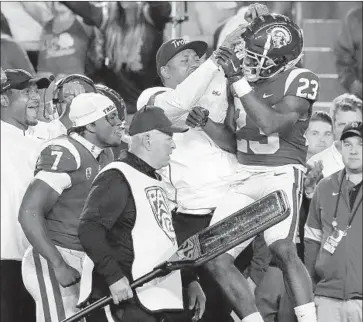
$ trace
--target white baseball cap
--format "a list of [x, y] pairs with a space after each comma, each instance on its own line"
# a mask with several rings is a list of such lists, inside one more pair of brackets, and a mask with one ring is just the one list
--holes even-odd
[[72, 123], [72, 127], [79, 127], [84, 126], [104, 117], [105, 116], [115, 111], [117, 112], [116, 106], [114, 104], [109, 98], [101, 94], [97, 93], [82, 93], [75, 97], [72, 101], [70, 106], [70, 110], [69, 117]]

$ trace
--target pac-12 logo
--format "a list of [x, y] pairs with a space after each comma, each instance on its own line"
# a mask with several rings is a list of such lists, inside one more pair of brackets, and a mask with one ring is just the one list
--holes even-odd
[[175, 232], [172, 223], [172, 218], [171, 213], [168, 206], [166, 194], [160, 187], [153, 186], [145, 189], [146, 195], [151, 207], [154, 214], [156, 220], [159, 226], [164, 232], [167, 236], [172, 242], [175, 246], [177, 242], [176, 239]]

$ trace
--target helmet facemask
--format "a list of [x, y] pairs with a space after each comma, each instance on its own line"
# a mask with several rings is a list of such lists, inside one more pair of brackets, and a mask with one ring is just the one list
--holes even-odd
[[286, 56], [277, 57], [273, 59], [268, 56], [269, 51], [273, 49], [273, 44], [271, 35], [268, 35], [266, 40], [262, 54], [257, 53], [253, 51], [246, 49], [245, 46], [241, 46], [237, 49], [235, 49], [241, 60], [241, 66], [243, 71], [246, 78], [249, 82], [255, 82], [261, 79], [267, 79], [272, 77], [295, 66], [299, 62], [303, 55], [302, 53], [296, 58], [290, 61]]

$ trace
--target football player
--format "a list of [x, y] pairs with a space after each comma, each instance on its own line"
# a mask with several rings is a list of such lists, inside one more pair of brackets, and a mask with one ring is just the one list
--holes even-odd
[[127, 112], [126, 105], [122, 97], [114, 90], [104, 85], [100, 84], [95, 85], [97, 92], [107, 97], [112, 100], [115, 105], [117, 109], [119, 118], [123, 124], [121, 126], [122, 130], [122, 134], [121, 139], [122, 141], [120, 145], [112, 148], [115, 158], [118, 158], [122, 152], [128, 149], [128, 144], [131, 140], [130, 136], [126, 134], [128, 128], [127, 119]]
[[[249, 198], [256, 200], [276, 190], [284, 190], [290, 207], [290, 214], [288, 218], [264, 232], [264, 238], [272, 253], [277, 264], [281, 268], [288, 291], [292, 296], [298, 322], [316, 322], [316, 315], [311, 280], [302, 262], [298, 257], [293, 241], [297, 228], [299, 210], [302, 194], [302, 181], [304, 176], [307, 147], [306, 139], [304, 135], [309, 123], [312, 107], [317, 98], [319, 90], [319, 78], [309, 70], [295, 67], [302, 58], [303, 38], [301, 29], [286, 16], [275, 14], [267, 14], [255, 18], [242, 35], [242, 40], [235, 52], [226, 48], [219, 48], [215, 55], [224, 71], [235, 97], [235, 108], [228, 111], [228, 128], [234, 133], [237, 144], [237, 155], [240, 167], [235, 176], [236, 180], [227, 196], [215, 212], [211, 224], [219, 220], [250, 202]], [[251, 301], [246, 291], [247, 284], [240, 274], [225, 274], [233, 264], [233, 260], [248, 242], [234, 249], [230, 254], [224, 254], [207, 265], [232, 302], [240, 316], [247, 316], [243, 311], [243, 303]], [[195, 120], [202, 119], [203, 129], [211, 138], [215, 138], [222, 128], [227, 132], [227, 127], [214, 123], [199, 108], [195, 108], [191, 113]], [[259, 317], [253, 320], [251, 315], [250, 321], [263, 321]], [[225, 134], [223, 138], [231, 137]]]
[[39, 156], [36, 166], [34, 179], [25, 193], [19, 213], [19, 221], [31, 245], [27, 250], [23, 258], [22, 271], [24, 284], [36, 302], [37, 314], [37, 322], [58, 322], [72, 315], [77, 311], [76, 306], [79, 295], [79, 280], [85, 255], [78, 236], [79, 218], [93, 180], [101, 168], [113, 160], [113, 153], [108, 147], [120, 145], [122, 129], [116, 106], [110, 99], [98, 93], [81, 93], [73, 99], [70, 107], [69, 118], [72, 122], [72, 127], [68, 130], [68, 134], [46, 142]]

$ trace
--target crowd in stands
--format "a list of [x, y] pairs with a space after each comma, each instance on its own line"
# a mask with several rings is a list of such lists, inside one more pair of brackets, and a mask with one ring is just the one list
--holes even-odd
[[[115, 122], [122, 125], [122, 144], [109, 146], [115, 158], [123, 155], [130, 144], [129, 125], [138, 108], [137, 103], [141, 93], [151, 87], [162, 88], [165, 82], [160, 75], [155, 57], [159, 48], [170, 36], [172, 6], [170, 2], [119, 2], [64, 1], [60, 2], [18, 2], [1, 4], [1, 152], [2, 156], [1, 169], [1, 320], [6, 322], [35, 321], [36, 314], [33, 300], [22, 285], [14, 285], [21, 283], [21, 263], [26, 247], [9, 241], [12, 233], [24, 234], [19, 224], [9, 217], [17, 218], [21, 202], [36, 166], [36, 154], [46, 141], [66, 134], [74, 121], [69, 114], [70, 102], [80, 94], [97, 93], [109, 98], [116, 106]], [[329, 113], [314, 109], [305, 135], [309, 145], [306, 162], [307, 172], [304, 179], [304, 190], [297, 236], [295, 240], [299, 256], [312, 277], [319, 322], [362, 322], [362, 314], [353, 313], [362, 308], [362, 264], [362, 226], [362, 181], [350, 181], [344, 177], [349, 158], [348, 144], [345, 140], [352, 133], [362, 138], [362, 4], [343, 17], [338, 39], [334, 47], [337, 75], [346, 92], [332, 100]], [[261, 234], [237, 258], [238, 267], [247, 278], [260, 312], [265, 322], [298, 322], [281, 274]], [[189, 40], [205, 40], [210, 48], [200, 60], [205, 61], [212, 52], [222, 44], [228, 34], [244, 22], [249, 3], [223, 2], [201, 2], [195, 17], [190, 16], [188, 23], [199, 28], [199, 34], [189, 35]], [[332, 220], [340, 223], [349, 237], [343, 247], [348, 254], [338, 248], [331, 260], [324, 254]], [[268, 7], [293, 17], [292, 9], [278, 2], [270, 2]], [[341, 212], [349, 214], [355, 222], [336, 219], [337, 208]], [[337, 190], [345, 192], [337, 206], [331, 197]], [[21, 84], [33, 81], [36, 86], [26, 90]], [[19, 104], [27, 104], [27, 114], [22, 116]], [[206, 21], [206, 9], [215, 14], [212, 20]], [[32, 109], [32, 104], [39, 96], [40, 109]], [[335, 299], [342, 302], [341, 308], [334, 306]], [[339, 319], [344, 313], [352, 317]], [[54, 97], [62, 104], [54, 104]], [[15, 110], [9, 112], [9, 106]], [[9, 82], [10, 89], [5, 88]]]

